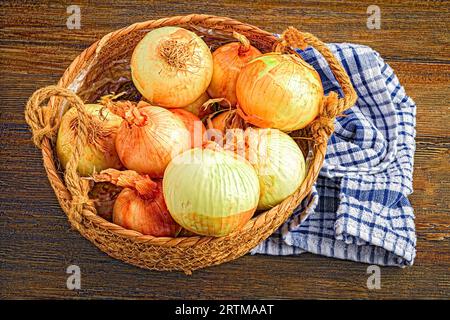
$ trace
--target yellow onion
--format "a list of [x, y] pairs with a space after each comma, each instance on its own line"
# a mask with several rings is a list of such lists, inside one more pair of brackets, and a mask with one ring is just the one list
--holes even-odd
[[230, 115], [230, 111], [223, 111], [214, 116], [207, 120], [210, 120], [210, 123], [208, 123], [210, 127], [210, 128], [219, 130], [220, 131], [223, 133], [225, 133], [227, 125], [227, 120], [229, 119]]
[[[117, 154], [114, 143], [117, 131], [123, 119], [117, 116], [101, 105], [95, 104], [87, 104], [85, 107], [88, 114], [87, 133], [88, 133], [87, 142], [82, 151], [77, 169], [81, 176], [87, 176], [96, 171], [98, 172], [107, 168], [121, 168], [121, 163]], [[61, 164], [65, 168], [74, 151], [76, 138], [78, 129], [78, 120], [76, 108], [71, 108], [63, 115], [58, 132], [56, 144], [56, 152]]]
[[247, 128], [248, 124], [237, 114], [236, 109], [232, 109], [230, 110], [224, 110], [207, 118], [208, 129], [214, 129], [219, 130], [222, 134], [226, 134], [227, 130], [232, 129], [243, 129]]
[[249, 61], [257, 56], [261, 55], [261, 52], [256, 48], [250, 45], [250, 43], [246, 37], [235, 32], [234, 37], [240, 41], [226, 44], [216, 49], [213, 53], [213, 74], [211, 82], [208, 88], [208, 94], [213, 98], [226, 98], [230, 103], [232, 107], [236, 106], [237, 101], [236, 96], [236, 82], [242, 67]]
[[192, 113], [201, 119], [212, 112], [212, 105], [204, 106], [204, 105], [210, 98], [206, 91], [197, 99], [197, 100], [187, 106], [182, 109], [184, 109]]
[[134, 230], [147, 235], [152, 235], [158, 237], [174, 237], [181, 231], [181, 227], [175, 222], [168, 211], [164, 200], [161, 181], [152, 181], [148, 175], [140, 175], [134, 171], [128, 170], [124, 171], [120, 171], [113, 169], [108, 169], [94, 175], [94, 180], [98, 182], [109, 182], [113, 184], [124, 188], [117, 197], [113, 210], [113, 222], [125, 228]]
[[245, 133], [246, 145], [246, 158], [254, 167], [258, 175], [260, 186], [260, 196], [258, 206], [258, 210], [265, 210], [274, 207], [296, 191], [303, 181], [306, 173], [305, 160], [302, 152], [294, 140], [288, 134], [276, 129], [258, 129], [248, 128]]
[[239, 113], [243, 119], [252, 124], [264, 128], [274, 128], [288, 132], [303, 128], [317, 117], [323, 96], [323, 89], [319, 75], [311, 66], [295, 55], [291, 54], [269, 53], [255, 58], [248, 63], [242, 70], [237, 80], [236, 89]]
[[199, 147], [203, 146], [204, 137], [206, 130], [206, 128], [198, 117], [192, 113], [184, 109], [178, 108], [174, 109], [168, 109], [182, 120], [190, 134], [191, 141], [190, 148]]
[[139, 42], [133, 52], [130, 64], [133, 82], [139, 91], [151, 104], [171, 108], [182, 108], [196, 101], [206, 90], [211, 80], [213, 66], [211, 53], [205, 42], [193, 32], [177, 27], [163, 27], [151, 31]]
[[190, 148], [191, 141], [189, 133], [186, 127], [178, 117], [166, 109], [154, 106], [143, 106], [140, 102], [139, 107], [131, 104], [127, 104], [122, 108], [124, 120], [118, 130], [115, 143], [117, 152], [121, 161], [126, 168], [136, 171], [141, 174], [147, 174], [153, 178], [162, 178], [165, 169], [173, 157]]
[[163, 180], [163, 190], [167, 206], [174, 220], [184, 228], [198, 234], [210, 236], [224, 236], [242, 227], [253, 215], [257, 207], [259, 196], [259, 185], [258, 178], [254, 169], [246, 160], [230, 152], [219, 149], [203, 148], [196, 148], [185, 152], [174, 158], [167, 168]]

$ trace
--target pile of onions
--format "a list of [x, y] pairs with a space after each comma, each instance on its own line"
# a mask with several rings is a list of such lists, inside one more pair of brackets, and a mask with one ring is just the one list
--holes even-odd
[[174, 158], [167, 168], [163, 180], [163, 190], [167, 206], [174, 220], [184, 228], [197, 234], [209, 236], [224, 236], [240, 228], [254, 215], [259, 199], [259, 182], [255, 170], [246, 160], [220, 148], [208, 148], [197, 148], [187, 151]]
[[[135, 48], [130, 61], [132, 81], [143, 98], [139, 103], [130, 101], [114, 101], [128, 92], [103, 96], [99, 102], [105, 105], [85, 105], [88, 113], [88, 138], [79, 162], [78, 171], [95, 184], [89, 194], [97, 208], [99, 215], [125, 228], [158, 237], [169, 237], [199, 235], [221, 237], [241, 229], [258, 210], [267, 210], [276, 206], [297, 191], [307, 175], [304, 155], [294, 140], [286, 133], [304, 128], [318, 116], [323, 97], [323, 88], [318, 72], [296, 55], [274, 52], [263, 54], [249, 42], [246, 37], [235, 32], [232, 36], [239, 41], [222, 45], [211, 54], [207, 44], [195, 33], [179, 27], [161, 27], [148, 32]], [[76, 110], [70, 109], [62, 118], [56, 145], [57, 152], [64, 168], [72, 155], [78, 122]]]
[[236, 82], [239, 74], [242, 68], [247, 62], [262, 54], [257, 48], [253, 47], [245, 36], [234, 32], [233, 35], [239, 42], [234, 42], [226, 44], [220, 47], [213, 52], [213, 74], [211, 82], [208, 88], [208, 94], [213, 98], [225, 98], [230, 102], [231, 106], [235, 107], [237, 102], [236, 93]]
[[138, 43], [134, 51], [130, 62], [133, 82], [139, 91], [151, 104], [171, 108], [183, 108], [197, 100], [206, 90], [211, 80], [213, 67], [211, 52], [205, 42], [193, 32], [177, 27], [163, 27], [151, 31]]
[[[82, 151], [77, 169], [81, 176], [87, 176], [96, 171], [100, 171], [109, 168], [121, 168], [122, 165], [119, 158], [114, 145], [117, 131], [122, 122], [122, 118], [117, 116], [99, 104], [87, 104], [85, 107], [88, 114], [87, 132], [88, 132], [87, 142]], [[71, 108], [62, 117], [57, 137], [56, 146], [56, 152], [61, 164], [65, 168], [74, 151], [76, 138], [78, 130], [78, 120], [76, 108]]]
[[260, 187], [260, 194], [258, 206], [258, 210], [266, 210], [275, 206], [295, 192], [304, 180], [306, 172], [305, 160], [302, 152], [294, 140], [288, 134], [276, 129], [260, 129], [248, 128], [245, 133], [246, 145], [246, 152], [245, 156], [249, 162], [253, 165], [258, 175]]
[[311, 66], [295, 55], [272, 52], [255, 58], [243, 67], [236, 84], [236, 92], [238, 103], [238, 111], [242, 118], [254, 125], [264, 128], [274, 128], [288, 132], [303, 128], [316, 118], [318, 114], [323, 95], [323, 88], [319, 75]]
[[190, 112], [184, 109], [176, 108], [178, 109], [168, 109], [181, 120], [182, 120], [184, 124], [189, 132], [191, 140], [190, 148], [200, 147], [203, 145], [206, 129], [201, 120], [197, 116]]
[[166, 109], [159, 107], [147, 105], [140, 103], [139, 107], [132, 104], [124, 105], [122, 112], [114, 111], [118, 114], [122, 114], [124, 120], [117, 132], [115, 144], [117, 152], [121, 161], [127, 169], [134, 170], [141, 174], [147, 174], [153, 178], [162, 178], [165, 170], [172, 158], [190, 148], [191, 142], [190, 135], [182, 120], [171, 112]]
[[113, 222], [125, 228], [134, 230], [146, 235], [151, 235], [159, 237], [175, 237], [182, 229], [172, 218], [166, 207], [163, 195], [161, 181], [152, 181], [148, 175], [142, 175], [130, 170], [124, 171], [120, 171], [113, 169], [107, 169], [98, 174], [93, 175], [96, 182], [109, 182], [113, 184], [124, 188], [118, 196], [115, 202], [113, 210]]

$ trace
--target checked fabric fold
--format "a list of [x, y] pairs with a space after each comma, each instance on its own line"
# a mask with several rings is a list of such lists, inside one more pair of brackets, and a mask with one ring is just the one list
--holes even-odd
[[[329, 47], [345, 68], [350, 77], [358, 96], [357, 104], [335, 121], [335, 131], [328, 143], [327, 155], [319, 177], [312, 191], [312, 197], [302, 203], [288, 220], [268, 239], [252, 250], [252, 254], [290, 255], [308, 252], [338, 258], [374, 264], [393, 266], [406, 266], [414, 264], [416, 240], [413, 209], [407, 197], [412, 193], [412, 180], [415, 145], [415, 126], [416, 108], [414, 102], [406, 93], [390, 66], [384, 62], [380, 55], [369, 47], [345, 43], [343, 44], [329, 44]], [[320, 73], [326, 95], [330, 91], [342, 92], [325, 59], [315, 49], [309, 48], [298, 53]], [[300, 214], [309, 205], [309, 214], [305, 221], [301, 221]]]

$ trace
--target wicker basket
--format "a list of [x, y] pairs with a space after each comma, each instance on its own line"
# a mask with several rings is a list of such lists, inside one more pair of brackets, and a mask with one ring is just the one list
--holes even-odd
[[[223, 263], [242, 256], [272, 234], [291, 214], [304, 198], [308, 196], [323, 163], [328, 139], [333, 131], [334, 118], [355, 103], [356, 96], [348, 76], [339, 63], [324, 44], [311, 34], [300, 32], [293, 28], [287, 29], [280, 39], [269, 33], [251, 25], [228, 18], [193, 14], [137, 23], [109, 34], [93, 44], [77, 57], [65, 72], [57, 85], [44, 88], [35, 92], [28, 102], [25, 115], [27, 122], [32, 129], [34, 142], [42, 151], [44, 165], [50, 182], [60, 203], [72, 226], [104, 252], [113, 257], [143, 268], [158, 270], [180, 270], [190, 274], [193, 270]], [[294, 194], [275, 207], [254, 217], [240, 230], [226, 236], [217, 238], [200, 236], [169, 238], [144, 235], [109, 222], [98, 216], [92, 202], [88, 196], [89, 184], [77, 174], [76, 169], [81, 149], [86, 140], [85, 114], [83, 101], [93, 102], [90, 97], [83, 94], [89, 86], [99, 81], [115, 61], [128, 60], [135, 46], [149, 30], [165, 26], [180, 26], [200, 34], [212, 48], [230, 40], [234, 31], [245, 35], [253, 45], [262, 51], [283, 50], [293, 53], [292, 47], [306, 48], [309, 44], [320, 52], [328, 62], [332, 71], [342, 87], [343, 97], [338, 99], [336, 94], [332, 94], [325, 98], [318, 118], [299, 133], [307, 138], [299, 141], [300, 147], [311, 155], [305, 180]], [[74, 153], [63, 175], [59, 170], [58, 160], [54, 153], [54, 143], [62, 112], [66, 105], [77, 108], [80, 125]]]

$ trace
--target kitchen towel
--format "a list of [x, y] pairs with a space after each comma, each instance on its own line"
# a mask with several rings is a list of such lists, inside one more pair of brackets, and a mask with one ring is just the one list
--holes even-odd
[[[337, 118], [335, 122], [335, 131], [329, 141], [326, 158], [318, 179], [312, 191], [312, 196], [298, 207], [293, 214], [272, 236], [252, 250], [252, 254], [291, 255], [307, 252], [338, 258], [380, 265], [397, 266], [413, 265], [416, 241], [413, 209], [407, 197], [412, 191], [413, 158], [415, 147], [415, 122], [416, 108], [414, 102], [406, 93], [390, 66], [384, 62], [378, 53], [366, 46], [345, 43], [328, 45], [348, 73], [358, 96], [355, 106], [345, 112], [345, 116]], [[298, 53], [319, 72], [326, 94], [331, 91], [342, 92], [325, 59], [314, 49], [309, 48]], [[302, 222], [299, 213], [309, 206], [309, 216]]]

